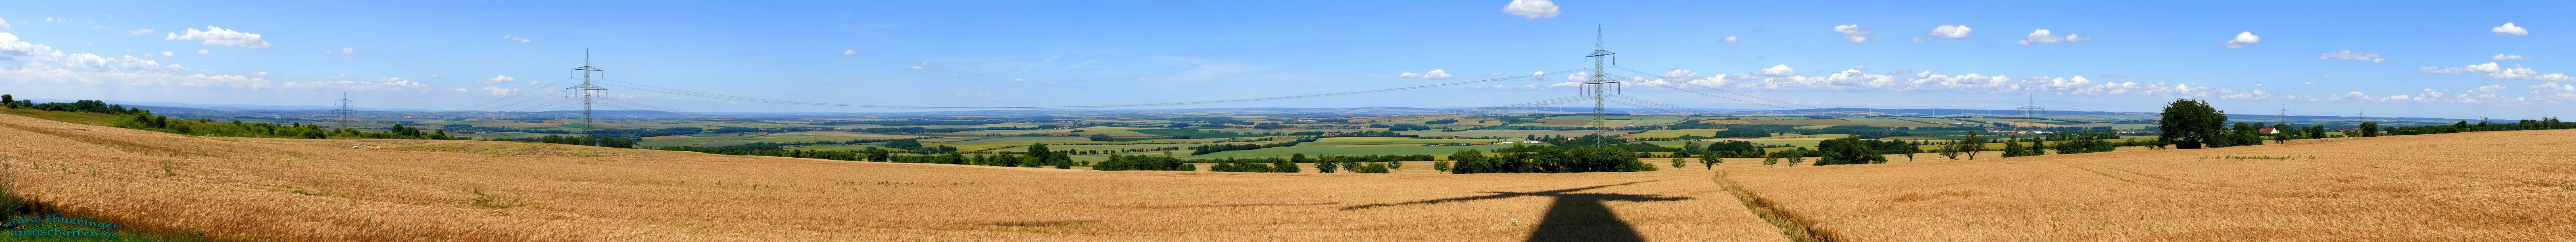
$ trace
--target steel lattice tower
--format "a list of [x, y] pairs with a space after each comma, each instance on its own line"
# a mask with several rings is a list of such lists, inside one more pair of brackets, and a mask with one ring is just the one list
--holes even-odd
[[2280, 110], [2276, 110], [2280, 112], [2277, 119], [2276, 123], [2283, 124], [2287, 124], [2287, 113], [2286, 104], [2284, 104]]
[[[2037, 120], [2036, 115], [2039, 111], [2044, 111], [2044, 108], [2035, 105], [2035, 93], [2025, 93], [2029, 103], [2027, 106], [2018, 108], [2025, 110], [2026, 119], [2031, 120]], [[2029, 124], [2035, 124], [2035, 121], [2024, 121], [2025, 125], [2019, 128], [2034, 128]]]
[[1605, 70], [1605, 60], [1616, 54], [1603, 49], [1601, 27], [1596, 24], [1596, 50], [1586, 56], [1591, 65], [1591, 75], [1588, 81], [1582, 85], [1593, 99], [1593, 116], [1588, 125], [1593, 129], [1593, 135], [1595, 139], [1594, 146], [1606, 146], [1606, 128], [1605, 124], [1606, 112], [1605, 106], [1610, 89], [1617, 82], [1606, 79]]
[[339, 104], [340, 108], [335, 110], [339, 113], [339, 118], [337, 121], [344, 127], [348, 126], [350, 122], [350, 116], [355, 112], [352, 108], [354, 101], [347, 98], [348, 92], [344, 90], [343, 99], [334, 101]]
[[579, 92], [583, 103], [582, 105], [583, 111], [582, 115], [583, 119], [584, 129], [596, 129], [593, 119], [592, 99], [594, 94], [603, 93], [608, 89], [592, 84], [592, 79], [595, 72], [599, 78], [604, 78], [604, 70], [590, 66], [589, 50], [585, 49], [585, 61], [584, 66], [570, 69], [582, 73], [582, 84], [575, 86], [566, 88], [569, 96], [570, 92]]

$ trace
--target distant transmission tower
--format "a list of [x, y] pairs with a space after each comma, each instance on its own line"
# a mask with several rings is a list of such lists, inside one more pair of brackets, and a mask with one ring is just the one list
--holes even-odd
[[2287, 124], [2287, 113], [2286, 104], [2283, 104], [2281, 109], [2279, 109], [2278, 120], [2276, 123], [2281, 124]]
[[2035, 121], [2027, 121], [2028, 120], [2036, 120], [2036, 114], [2040, 111], [2045, 109], [2035, 105], [2035, 93], [2026, 93], [2029, 102], [2028, 106], [2018, 108], [2025, 110], [2026, 121], [2024, 122], [2024, 128], [2029, 128], [2029, 124], [2035, 124]]
[[348, 92], [344, 90], [343, 99], [334, 101], [339, 104], [340, 108], [336, 110], [339, 114], [339, 118], [337, 120], [340, 124], [340, 126], [344, 127], [348, 126], [351, 120], [350, 117], [354, 112], [352, 108], [354, 101], [349, 99], [348, 98]]
[[592, 98], [595, 93], [604, 93], [606, 88], [594, 85], [592, 83], [593, 74], [596, 73], [600, 77], [604, 78], [604, 70], [590, 66], [590, 59], [589, 50], [585, 47], [585, 61], [584, 66], [571, 69], [581, 72], [583, 84], [566, 88], [568, 92], [579, 92], [583, 103], [582, 107], [583, 109], [582, 118], [585, 130], [595, 129], [597, 127], [593, 122]]
[[1582, 83], [1584, 91], [1588, 92], [1593, 99], [1594, 103], [1592, 120], [1588, 124], [1593, 130], [1593, 135], [1596, 139], [1593, 146], [1606, 146], [1606, 129], [1605, 122], [1606, 114], [1605, 105], [1610, 88], [1618, 82], [1611, 81], [1605, 77], [1605, 60], [1616, 53], [1606, 51], [1602, 42], [1601, 26], [1596, 23], [1596, 50], [1586, 56], [1591, 67], [1592, 72], [1589, 81]]

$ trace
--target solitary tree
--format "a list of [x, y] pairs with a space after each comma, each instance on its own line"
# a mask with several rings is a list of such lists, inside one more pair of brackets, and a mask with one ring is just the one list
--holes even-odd
[[1710, 155], [1700, 157], [1700, 162], [1703, 163], [1704, 170], [1713, 170], [1713, 166], [1722, 163], [1723, 160], [1722, 156]]
[[2223, 111], [2216, 110], [2203, 101], [2186, 99], [2178, 99], [2165, 107], [2158, 122], [2160, 134], [2157, 140], [2173, 144], [2179, 149], [2198, 149], [2211, 144], [2213, 139], [2222, 139], [2226, 136], [2224, 128], [2226, 118]]
[[[2378, 136], [2378, 124], [2375, 122], [2364, 122], [2359, 125], [2359, 130], [2361, 133], [2359, 137], [2373, 137]], [[2350, 136], [2349, 134], [2346, 136]]]

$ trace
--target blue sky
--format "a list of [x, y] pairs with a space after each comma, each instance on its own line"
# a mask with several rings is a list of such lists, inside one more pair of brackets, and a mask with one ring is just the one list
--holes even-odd
[[[1510, 104], [1574, 95], [1563, 83], [1592, 47], [1594, 24], [1606, 24], [1608, 50], [1620, 53], [1620, 76], [1708, 93], [1714, 88], [1817, 107], [2007, 109], [2022, 106], [2025, 92], [2054, 110], [2153, 111], [2173, 98], [2208, 99], [2232, 113], [2270, 114], [2285, 106], [2297, 115], [2341, 115], [2528, 118], [2576, 112], [2565, 102], [2576, 101], [2576, 58], [2562, 29], [2576, 21], [2558, 15], [2570, 2], [2388, 2], [2344, 4], [2205, 2], [2106, 3], [1720, 2], [1367, 1], [1363, 2], [1024, 2], [1010, 1], [828, 2], [793, 4], [542, 2], [374, 3], [253, 2], [249, 3], [141, 2], [110, 5], [71, 1], [40, 1], [0, 10], [0, 92], [40, 98], [268, 105], [330, 105], [344, 90], [368, 108], [458, 109], [514, 96], [558, 96], [568, 68], [582, 66], [582, 48], [617, 81], [699, 92], [806, 102], [925, 106], [1041, 106], [1177, 102], [1338, 92], [1469, 81], [1548, 71], [1547, 78], [1522, 78], [1464, 86], [1318, 98], [1169, 107], [1472, 107]], [[722, 101], [613, 87], [608, 94], [624, 101], [698, 112], [785, 111], [855, 112], [904, 110], [800, 106]], [[1627, 95], [1697, 108], [1769, 108], [1648, 85], [1630, 85]]]

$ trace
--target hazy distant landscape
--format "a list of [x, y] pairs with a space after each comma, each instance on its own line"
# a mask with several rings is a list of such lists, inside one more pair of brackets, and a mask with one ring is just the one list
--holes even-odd
[[0, 241], [2066, 241], [2562, 241], [2576, 236], [2576, 175], [2576, 122], [2561, 121], [2576, 93], [2558, 26], [2576, 26], [2560, 12], [2576, 3], [2110, 2], [1765, 2], [1496, 0], [1476, 2], [318, 2], [28, 2], [0, 9], [0, 222]]

